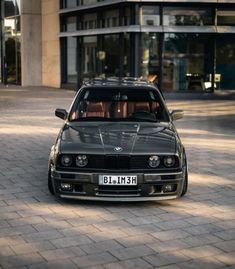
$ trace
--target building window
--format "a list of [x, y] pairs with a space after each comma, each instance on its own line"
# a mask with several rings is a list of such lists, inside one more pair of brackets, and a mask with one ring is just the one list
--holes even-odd
[[235, 26], [235, 10], [218, 10], [217, 13], [217, 25], [222, 26]]
[[97, 74], [98, 55], [97, 54], [97, 36], [85, 36], [87, 37], [83, 37], [83, 43], [82, 52], [83, 50], [82, 56], [83, 54], [82, 63], [82, 80], [85, 78], [91, 78], [96, 76]]
[[67, 20], [67, 30], [68, 32], [72, 32], [77, 30], [77, 19], [74, 15], [73, 17], [68, 17]]
[[142, 53], [141, 54], [141, 68], [140, 72], [142, 77], [146, 79], [149, 79], [153, 77], [156, 81], [158, 75], [159, 69], [158, 45], [158, 37], [156, 33], [142, 33], [141, 38], [141, 49]]
[[130, 42], [130, 34], [126, 33], [125, 32], [123, 36], [124, 40], [123, 52], [124, 56], [123, 59], [123, 63], [120, 64], [123, 66], [123, 76], [130, 76], [130, 71], [131, 69], [130, 64], [130, 60], [131, 56], [130, 55], [131, 51]]
[[125, 7], [124, 10], [123, 16], [121, 18], [121, 25], [126, 26], [130, 25], [131, 24], [130, 21], [130, 16], [131, 18], [130, 11], [130, 7]]
[[88, 5], [92, 5], [98, 3], [96, 2], [101, 2], [104, 0], [61, 0], [61, 6], [62, 10], [64, 8], [74, 8], [78, 6]]
[[103, 12], [101, 17], [99, 21], [98, 27], [101, 28], [106, 28], [119, 26], [119, 10], [117, 9], [113, 9], [115, 10], [108, 10]]
[[67, 0], [66, 5], [67, 8], [73, 8], [77, 6], [77, 0]]
[[78, 5], [82, 6], [83, 5], [92, 5], [97, 3], [98, 2], [104, 1], [102, 0], [78, 0]]
[[103, 49], [104, 55], [103, 59], [102, 72], [106, 77], [113, 76], [118, 76], [120, 71], [120, 51], [119, 38], [119, 34], [115, 34], [111, 35], [104, 35], [103, 44]]
[[20, 14], [20, 0], [5, 0], [4, 4], [5, 12], [5, 17], [15, 16]]
[[109, 10], [104, 12], [103, 13], [104, 25], [103, 23], [104, 28], [113, 27], [115, 27], [119, 25], [119, 10], [117, 9], [113, 10]]
[[160, 25], [160, 20], [159, 7], [157, 6], [151, 6], [145, 5], [147, 6], [142, 6], [142, 8], [140, 10], [141, 14], [140, 19], [140, 23], [141, 25], [156, 26]]
[[67, 40], [67, 82], [70, 83], [77, 83], [77, 38], [75, 37], [68, 37]]
[[171, 34], [165, 34], [164, 43], [163, 66], [163, 89], [167, 91], [177, 90], [181, 90], [200, 91], [205, 90], [205, 86], [209, 85], [204, 83], [209, 82], [208, 78], [211, 73], [213, 69], [213, 39], [210, 34], [186, 34], [182, 33], [176, 34]]
[[80, 26], [84, 25], [82, 26], [84, 27], [78, 30], [86, 30], [93, 29], [97, 28], [97, 14], [95, 13], [88, 13], [83, 16], [82, 21], [83, 21]]
[[184, 8], [178, 7], [164, 7], [163, 12], [163, 24], [166, 26], [171, 26], [178, 25], [176, 26], [185, 25], [198, 26], [209, 25], [213, 25], [214, 19], [213, 21], [212, 9], [205, 8], [203, 9], [199, 8], [195, 8], [185, 7]]
[[3, 61], [4, 71], [3, 70], [5, 80], [9, 83], [13, 83], [20, 84], [21, 82], [21, 54], [20, 50], [21, 46], [21, 36], [20, 13], [20, 0], [5, 0], [4, 5], [4, 11], [5, 15], [4, 22], [4, 36], [5, 46], [4, 57]]
[[219, 81], [215, 82], [217, 83], [217, 87], [223, 89], [235, 89], [235, 79], [234, 81], [235, 73], [235, 38], [233, 34], [227, 34], [229, 35], [222, 34], [220, 35], [219, 35], [217, 39], [216, 50], [216, 71], [217, 77]]

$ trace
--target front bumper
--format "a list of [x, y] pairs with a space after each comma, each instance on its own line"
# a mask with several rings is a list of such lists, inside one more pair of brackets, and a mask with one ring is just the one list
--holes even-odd
[[[182, 171], [173, 172], [167, 173], [168, 172], [154, 173], [137, 173], [131, 172], [125, 173], [123, 172], [113, 173], [108, 172], [90, 173], [59, 171], [52, 168], [51, 173], [52, 182], [56, 195], [62, 198], [77, 199], [83, 200], [106, 201], [155, 201], [173, 199], [178, 198], [182, 192], [183, 184], [183, 175]], [[130, 174], [137, 175], [137, 185], [133, 186], [107, 186], [99, 185], [99, 176], [104, 174], [121, 175]], [[68, 183], [73, 187], [69, 190], [63, 190], [61, 187], [61, 183]], [[173, 186], [172, 191], [165, 191], [163, 187], [170, 184]]]

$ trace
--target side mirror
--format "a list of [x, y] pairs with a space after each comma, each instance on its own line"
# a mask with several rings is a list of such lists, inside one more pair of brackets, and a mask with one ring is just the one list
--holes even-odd
[[171, 112], [171, 116], [173, 121], [183, 118], [184, 114], [184, 111], [182, 110], [174, 110]]
[[55, 111], [55, 115], [60, 118], [64, 120], [67, 118], [68, 114], [66, 110], [64, 109], [56, 109]]

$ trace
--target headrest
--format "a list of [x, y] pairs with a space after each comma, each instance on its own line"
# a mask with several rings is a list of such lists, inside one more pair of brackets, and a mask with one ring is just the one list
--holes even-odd
[[159, 103], [155, 101], [154, 101], [152, 102], [151, 103], [151, 111], [154, 112], [159, 108]]
[[141, 111], [139, 110], [146, 111], [150, 111], [150, 107], [148, 102], [139, 102], [135, 104], [135, 111]]
[[102, 102], [89, 102], [87, 105], [87, 112], [104, 112], [103, 106]]

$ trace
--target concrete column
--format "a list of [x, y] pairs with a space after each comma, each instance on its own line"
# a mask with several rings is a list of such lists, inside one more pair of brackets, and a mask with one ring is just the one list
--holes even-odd
[[59, 16], [58, 12], [60, 7], [59, 6], [59, 0], [42, 0], [42, 85], [47, 86], [59, 88], [61, 85], [61, 79], [60, 56], [60, 41], [58, 36], [60, 29]]
[[21, 57], [22, 79], [22, 86], [38, 86], [42, 85], [42, 45], [41, 38], [42, 34], [41, 29], [41, 0], [22, 0], [21, 3]]

